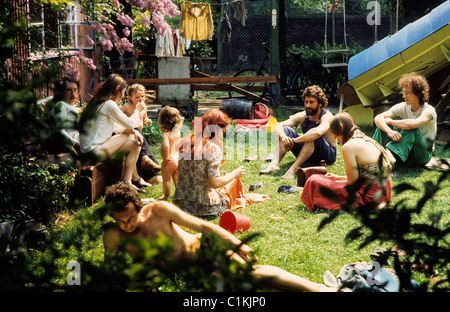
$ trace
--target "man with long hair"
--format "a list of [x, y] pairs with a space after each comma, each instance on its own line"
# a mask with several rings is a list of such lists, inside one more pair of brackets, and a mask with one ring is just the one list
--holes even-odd
[[[302, 96], [304, 102], [305, 110], [290, 116], [290, 118], [278, 124], [275, 128], [275, 133], [279, 136], [279, 140], [275, 149], [275, 154], [271, 162], [267, 168], [259, 171], [262, 175], [279, 169], [279, 165], [282, 159], [289, 150], [295, 155], [296, 159], [282, 178], [287, 179], [291, 179], [295, 177], [296, 170], [305, 163], [309, 163], [312, 165], [318, 165], [321, 161], [325, 161], [327, 165], [334, 163], [336, 159], [336, 155], [337, 141], [329, 129], [330, 122], [333, 117], [332, 113], [326, 109], [328, 101], [322, 89], [318, 86], [314, 85], [306, 88]], [[293, 129], [301, 125], [303, 134], [301, 136]]]

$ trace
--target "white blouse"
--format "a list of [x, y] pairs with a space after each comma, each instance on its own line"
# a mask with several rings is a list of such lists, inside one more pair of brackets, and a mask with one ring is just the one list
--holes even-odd
[[83, 133], [80, 133], [80, 148], [82, 153], [93, 151], [98, 154], [100, 151], [102, 144], [110, 138], [114, 130], [116, 123], [127, 129], [133, 129], [139, 126], [139, 113], [137, 110], [129, 117], [121, 111], [118, 105], [113, 100], [109, 100], [98, 106], [96, 117], [90, 120], [85, 124]]

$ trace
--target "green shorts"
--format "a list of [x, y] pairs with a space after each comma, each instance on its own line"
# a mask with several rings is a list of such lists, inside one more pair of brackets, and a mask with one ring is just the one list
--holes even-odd
[[428, 163], [432, 156], [432, 151], [428, 147], [419, 129], [405, 130], [401, 129], [399, 132], [402, 136], [401, 140], [397, 142], [392, 141], [385, 132], [377, 128], [373, 136], [373, 139], [399, 157], [406, 165], [424, 165]]

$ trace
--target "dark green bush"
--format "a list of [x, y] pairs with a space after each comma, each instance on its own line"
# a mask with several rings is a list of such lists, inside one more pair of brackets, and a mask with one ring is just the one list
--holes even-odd
[[36, 157], [27, 156], [25, 153], [11, 151], [0, 147], [0, 210], [23, 210], [29, 217], [43, 221], [46, 223], [50, 222], [55, 216], [57, 212], [63, 211], [67, 206], [69, 191], [74, 182], [75, 171], [70, 171], [56, 164], [49, 165], [43, 160]]

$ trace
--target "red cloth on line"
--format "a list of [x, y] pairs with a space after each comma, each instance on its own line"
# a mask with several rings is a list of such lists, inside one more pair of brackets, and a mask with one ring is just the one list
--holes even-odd
[[[306, 182], [301, 195], [301, 200], [305, 205], [308, 210], [313, 210], [321, 208], [327, 210], [333, 210], [340, 209], [340, 204], [329, 199], [321, 194], [319, 188], [321, 187], [325, 187], [335, 192], [340, 203], [345, 203], [349, 195], [345, 188], [347, 184], [342, 182], [335, 181], [324, 175], [318, 174], [313, 174]], [[390, 202], [392, 194], [392, 181], [389, 179], [384, 187], [374, 183], [373, 184], [368, 192], [364, 196], [365, 186], [362, 186], [356, 195], [356, 201], [354, 204], [359, 207], [371, 203], [375, 203], [375, 207], [384, 202]], [[375, 194], [379, 192], [382, 189], [382, 193], [378, 200], [374, 199]]]

